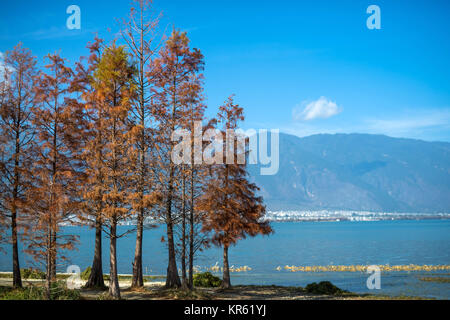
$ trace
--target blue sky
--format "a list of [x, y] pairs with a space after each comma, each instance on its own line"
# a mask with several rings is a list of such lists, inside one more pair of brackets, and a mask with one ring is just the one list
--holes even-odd
[[[450, 141], [450, 2], [443, 0], [423, 1], [379, 0], [363, 1], [353, 0], [279, 1], [249, 0], [205, 1], [155, 0], [155, 10], [163, 12], [162, 27], [171, 26], [187, 31], [193, 46], [201, 49], [206, 58], [205, 85], [209, 114], [214, 115], [218, 107], [232, 92], [245, 109], [246, 118], [243, 128], [278, 128], [282, 131], [302, 136], [318, 133], [371, 133], [428, 140]], [[79, 0], [35, 1], [16, 0], [3, 3], [0, 13], [0, 52], [10, 49], [20, 40], [42, 61], [44, 54], [61, 50], [61, 54], [72, 62], [87, 54], [86, 43], [92, 40], [94, 32], [109, 40], [119, 28], [115, 18], [125, 18], [128, 12], [130, 1], [84, 1]], [[66, 25], [66, 7], [76, 3], [81, 9], [81, 30], [67, 30]], [[367, 7], [373, 3], [381, 8], [381, 30], [370, 30], [366, 27]]]

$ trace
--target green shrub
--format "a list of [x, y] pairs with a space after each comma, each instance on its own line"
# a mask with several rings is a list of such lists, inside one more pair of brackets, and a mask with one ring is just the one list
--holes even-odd
[[46, 273], [37, 269], [34, 269], [30, 267], [30, 268], [25, 269], [21, 269], [21, 274], [24, 279], [41, 279], [41, 280], [46, 278]]
[[20, 288], [5, 290], [0, 293], [0, 300], [43, 300], [44, 298], [44, 293], [42, 289], [43, 288], [39, 288], [31, 286], [32, 287]]
[[310, 284], [308, 284], [305, 288], [306, 292], [314, 294], [315, 294], [338, 295], [347, 292], [337, 287], [330, 282], [328, 281], [323, 281], [318, 283], [314, 282]]
[[86, 280], [86, 281], [88, 280], [91, 273], [91, 266], [88, 267], [82, 272], [80, 276], [82, 280]]
[[193, 280], [194, 286], [201, 287], [217, 287], [221, 286], [222, 282], [223, 281], [219, 278], [213, 275], [209, 272], [206, 272], [202, 273], [194, 274]]
[[[81, 279], [86, 281], [90, 279], [89, 278], [91, 273], [91, 268], [89, 265], [80, 275]], [[156, 279], [165, 278], [164, 276], [144, 276], [143, 279], [144, 282], [147, 282], [153, 280], [151, 279]], [[119, 282], [120, 281], [130, 281], [132, 280], [132, 276], [130, 276], [118, 275]], [[110, 280], [110, 276], [109, 274], [105, 274], [104, 273], [103, 278], [105, 281], [109, 281]]]
[[[22, 288], [9, 288], [0, 290], [0, 300], [46, 300], [45, 287], [41, 286], [29, 286]], [[79, 300], [81, 296], [79, 290], [72, 290], [67, 288], [64, 282], [56, 282], [52, 284], [50, 292], [50, 298], [53, 300]]]
[[[91, 266], [88, 266], [80, 275], [80, 277], [81, 279], [86, 281], [90, 279], [89, 278], [91, 273]], [[110, 277], [109, 274], [104, 274], [103, 277], [104, 280], [109, 281]], [[119, 279], [120, 281], [120, 276]]]
[[51, 300], [79, 300], [81, 295], [79, 290], [68, 289], [65, 282], [63, 281], [53, 282], [50, 292], [51, 294]]

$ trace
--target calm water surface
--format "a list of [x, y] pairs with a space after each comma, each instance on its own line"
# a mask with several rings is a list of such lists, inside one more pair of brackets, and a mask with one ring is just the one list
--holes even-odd
[[[450, 264], [450, 220], [424, 220], [418, 221], [334, 222], [295, 222], [271, 223], [276, 233], [270, 236], [252, 238], [241, 241], [237, 246], [230, 249], [230, 265], [252, 267], [251, 271], [232, 274], [232, 284], [269, 284], [303, 286], [314, 281], [329, 280], [344, 289], [356, 292], [366, 292], [397, 295], [401, 294], [425, 296], [450, 299], [450, 285], [446, 283], [423, 282], [418, 278], [433, 275], [428, 272], [404, 272], [382, 273], [381, 282], [381, 290], [368, 290], [366, 286], [367, 274], [358, 272], [295, 273], [284, 270], [276, 271], [277, 266], [293, 265], [297, 266], [332, 265], [364, 265], [379, 264], [402, 265], [412, 264], [423, 265]], [[147, 275], [164, 275], [167, 265], [167, 252], [164, 244], [160, 241], [165, 231], [164, 226], [144, 232], [143, 265]], [[71, 260], [58, 268], [64, 272], [69, 264], [79, 265], [82, 270], [91, 264], [94, 241], [94, 230], [86, 227], [65, 227], [64, 232], [77, 235], [81, 238], [77, 250], [67, 253]], [[135, 235], [131, 234], [118, 240], [118, 265], [119, 273], [131, 273], [134, 253]], [[221, 266], [222, 251], [217, 248], [210, 248], [200, 254], [195, 264], [201, 268], [210, 267], [218, 262]], [[5, 247], [7, 255], [0, 253], [0, 271], [11, 271], [9, 247]], [[109, 272], [109, 241], [105, 236], [103, 244], [104, 272]], [[21, 253], [21, 266], [32, 266], [29, 258]], [[449, 271], [433, 273], [445, 277], [450, 277]], [[118, 229], [123, 232], [132, 227], [123, 226]]]

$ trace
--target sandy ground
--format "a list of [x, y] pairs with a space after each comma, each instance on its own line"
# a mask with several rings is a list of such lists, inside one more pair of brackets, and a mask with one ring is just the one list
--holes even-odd
[[[194, 292], [164, 288], [165, 281], [145, 282], [144, 288], [136, 289], [131, 289], [131, 281], [120, 281], [119, 283], [121, 290], [121, 298], [128, 300], [171, 300], [175, 299], [180, 300], [349, 300], [386, 299], [390, 300], [397, 299], [415, 299], [412, 297], [402, 297], [364, 296], [353, 295], [343, 296], [316, 295], [305, 293], [302, 288], [274, 286], [235, 286], [230, 289], [210, 288], [196, 288]], [[107, 291], [80, 289], [82, 298], [88, 300], [107, 299]], [[29, 285], [42, 285], [44, 280], [23, 280], [24, 286]], [[12, 279], [0, 279], [0, 286], [12, 286]], [[77, 284], [81, 287], [85, 282], [83, 281]], [[105, 281], [105, 285], [108, 285], [108, 281]]]
[[[248, 286], [236, 286], [230, 289], [225, 290], [217, 288], [198, 288], [191, 293], [180, 290], [166, 290], [163, 283], [155, 283], [147, 284], [144, 289], [133, 290], [125, 283], [120, 284], [122, 289], [121, 293], [122, 299], [133, 300], [164, 300], [168, 299], [193, 300], [272, 300], [303, 300], [344, 299], [343, 297], [323, 296], [306, 294], [298, 290], [296, 291], [290, 288], [280, 287]], [[87, 299], [96, 299], [103, 292], [95, 291], [91, 291], [83, 290], [82, 296]]]
[[[324, 296], [305, 294], [302, 290], [297, 288], [284, 287], [248, 286], [236, 286], [230, 289], [225, 290], [218, 288], [198, 288], [192, 293], [179, 290], [166, 290], [164, 287], [164, 282], [146, 282], [143, 289], [131, 289], [131, 281], [119, 281], [122, 299], [133, 300], [151, 300], [184, 299], [189, 300], [193, 299], [208, 300], [264, 300], [268, 299], [287, 300], [305, 300], [328, 299], [345, 299], [342, 297]], [[83, 299], [92, 300], [98, 299], [105, 296], [108, 291], [81, 289], [81, 294]], [[23, 285], [43, 285], [43, 280], [23, 280]], [[0, 286], [12, 286], [12, 279], [0, 279]], [[78, 283], [79, 287], [85, 282]], [[105, 285], [108, 285], [108, 281], [105, 281]]]

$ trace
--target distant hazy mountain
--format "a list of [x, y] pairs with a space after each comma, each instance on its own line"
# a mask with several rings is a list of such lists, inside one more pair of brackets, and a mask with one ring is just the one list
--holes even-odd
[[356, 134], [337, 134], [333, 135], [323, 134], [301, 138], [285, 134], [280, 134], [280, 166], [278, 174], [273, 176], [260, 176], [258, 165], [250, 165], [249, 169], [252, 177], [261, 189], [261, 193], [269, 210], [334, 209], [341, 209], [396, 212], [450, 212], [450, 143], [438, 142], [428, 142], [417, 140], [393, 138], [380, 135]]

